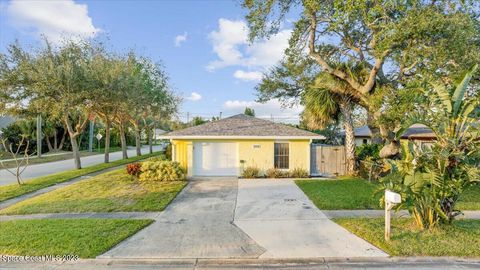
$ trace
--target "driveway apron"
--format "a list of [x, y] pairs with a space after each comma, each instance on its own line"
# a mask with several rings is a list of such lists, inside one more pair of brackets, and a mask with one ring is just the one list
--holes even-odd
[[233, 224], [233, 220], [237, 191], [237, 178], [208, 178], [192, 180], [177, 197], [158, 217], [154, 223], [99, 257], [104, 258], [258, 258], [265, 250], [257, 244], [243, 232]]
[[237, 203], [235, 214], [235, 224], [245, 232], [256, 242], [267, 250], [259, 258], [303, 258], [326, 257], [385, 257], [387, 254], [330, 220], [319, 210], [313, 204], [292, 180], [239, 180], [239, 185]]

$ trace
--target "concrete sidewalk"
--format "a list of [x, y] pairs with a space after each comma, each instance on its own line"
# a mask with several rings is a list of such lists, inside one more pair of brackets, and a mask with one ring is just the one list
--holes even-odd
[[305, 258], [328, 257], [387, 257], [387, 254], [328, 219], [326, 215], [316, 208], [292, 180], [244, 180], [240, 179], [235, 217], [235, 224], [250, 236], [253, 240], [267, 250], [259, 258]]
[[[38, 164], [28, 166], [21, 176], [23, 181], [28, 182], [28, 180], [34, 178], [74, 169], [74, 164], [73, 159], [44, 163]], [[104, 154], [97, 154], [99, 155], [86, 156], [81, 158], [82, 166], [83, 167], [99, 164], [104, 162]], [[0, 170], [0, 186], [9, 184], [16, 183], [16, 178], [10, 173], [6, 169]], [[122, 152], [114, 152], [110, 154], [110, 161], [113, 161], [122, 159]], [[129, 157], [132, 157], [136, 155], [136, 150], [130, 148], [127, 152]], [[141, 148], [142, 154], [146, 154], [150, 151], [148, 145]], [[162, 146], [153, 146], [153, 151], [158, 151], [162, 150]]]
[[265, 251], [243, 232], [233, 224], [233, 219], [237, 190], [237, 180], [233, 178], [216, 178], [218, 179], [191, 180], [187, 186], [159, 216], [154, 223], [118, 245], [98, 258], [256, 258]]
[[[321, 211], [328, 217], [331, 218], [354, 217], [377, 218], [384, 217], [385, 213], [384, 210], [325, 210]], [[480, 219], [480, 211], [470, 211], [462, 211], [462, 215], [455, 217], [458, 219]], [[398, 218], [399, 217], [411, 217], [407, 210], [402, 210], [397, 212], [393, 212], [393, 216]]]

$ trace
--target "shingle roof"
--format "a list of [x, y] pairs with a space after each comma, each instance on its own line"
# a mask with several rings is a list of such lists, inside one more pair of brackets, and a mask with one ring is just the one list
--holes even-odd
[[[436, 138], [436, 136], [431, 129], [426, 126], [422, 124], [414, 124], [408, 128], [402, 135], [401, 138], [404, 139], [417, 139], [415, 138], [422, 139], [426, 139], [424, 138], [432, 139]], [[354, 135], [355, 133], [355, 137], [372, 137], [372, 133], [367, 125], [356, 128], [355, 127]], [[342, 131], [341, 135], [345, 135], [344, 131], [343, 133]]]
[[165, 138], [183, 137], [187, 137], [191, 138], [196, 137], [238, 137], [302, 137], [314, 139], [323, 139], [324, 137], [320, 135], [304, 130], [266, 120], [253, 117], [242, 114], [238, 114], [230, 117], [196, 126], [178, 130], [165, 134]]

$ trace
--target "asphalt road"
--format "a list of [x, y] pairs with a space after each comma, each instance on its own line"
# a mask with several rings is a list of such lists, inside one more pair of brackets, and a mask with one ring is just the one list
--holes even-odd
[[[65, 160], [38, 164], [28, 166], [21, 176], [23, 181], [27, 182], [30, 179], [51, 174], [65, 171], [74, 169], [74, 163], [73, 159], [69, 159]], [[103, 163], [104, 159], [104, 154], [99, 154], [97, 155], [87, 156], [81, 158], [82, 167], [85, 167], [101, 163]], [[16, 177], [4, 169], [0, 171], [0, 186], [16, 183]], [[110, 161], [118, 160], [122, 158], [122, 154], [121, 151], [110, 153]], [[136, 155], [136, 151], [135, 148], [130, 148], [127, 152], [129, 157], [132, 157]], [[144, 146], [142, 149], [142, 154], [146, 154], [149, 150], [148, 146]], [[154, 146], [153, 149], [155, 151], [161, 151], [161, 146]]]

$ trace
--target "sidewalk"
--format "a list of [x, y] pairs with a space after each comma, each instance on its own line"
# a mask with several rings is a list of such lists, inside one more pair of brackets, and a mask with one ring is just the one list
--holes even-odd
[[[367, 218], [384, 217], [385, 213], [384, 210], [322, 210], [323, 213], [329, 218], [359, 217], [358, 218], [364, 217]], [[480, 219], [480, 211], [462, 211], [463, 215], [458, 216], [457, 219]], [[409, 213], [405, 210], [402, 210], [398, 212], [392, 212], [393, 217], [410, 217]]]

